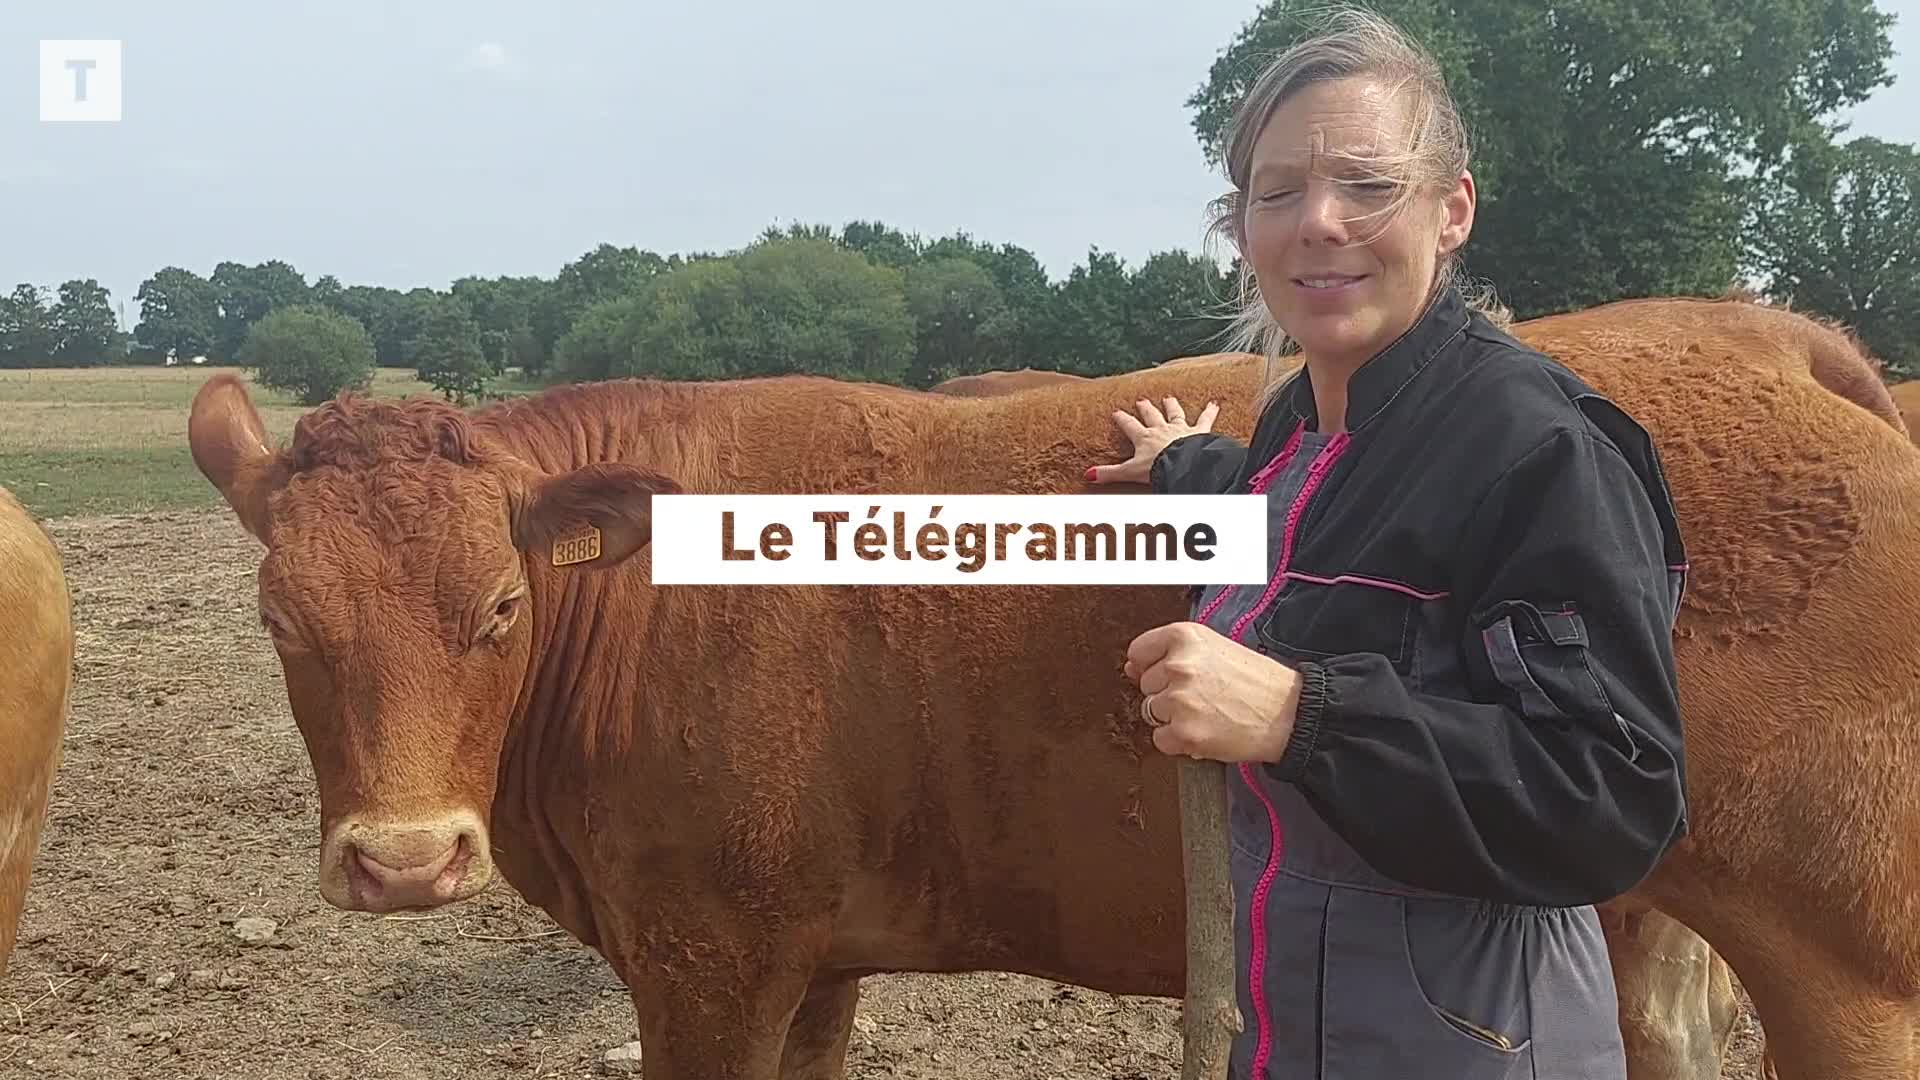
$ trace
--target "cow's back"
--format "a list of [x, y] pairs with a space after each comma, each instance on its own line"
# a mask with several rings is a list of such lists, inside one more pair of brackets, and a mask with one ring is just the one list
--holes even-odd
[[1888, 385], [1887, 389], [1891, 399], [1905, 421], [1909, 434], [1916, 442], [1920, 442], [1920, 380], [1905, 380]]
[[[1903, 771], [1920, 758], [1920, 503], [1920, 463], [1903, 426], [1808, 376], [1809, 345], [1831, 329], [1789, 312], [1721, 304], [1693, 316], [1691, 334], [1667, 321], [1636, 326], [1624, 318], [1613, 337], [1597, 345], [1526, 322], [1513, 330], [1587, 379], [1645, 425], [1660, 452], [1688, 548], [1690, 575], [1675, 638], [1689, 745], [1689, 786], [1694, 834], [1645, 886], [1651, 896], [1708, 923], [1696, 872], [1733, 873], [1750, 882], [1792, 881], [1815, 890], [1803, 916], [1818, 922], [1821, 907], [1872, 913], [1828, 928], [1828, 944], [1898, 986], [1920, 986], [1920, 967], [1888, 967], [1888, 957], [1920, 958], [1920, 932], [1907, 917], [1906, 853], [1877, 841], [1920, 824], [1920, 794]], [[1080, 490], [1078, 463], [1123, 460], [1127, 452], [1107, 413], [1140, 398], [1178, 397], [1190, 414], [1207, 398], [1222, 402], [1217, 429], [1245, 437], [1261, 364], [1165, 367], [1019, 397], [993, 413], [1026, 442], [1004, 459], [991, 456], [993, 424], [981, 424], [967, 458], [985, 476], [1013, 477], [1017, 490]], [[1047, 594], [1029, 623], [977, 637], [973, 647], [1000, 658], [1043, 647], [1047, 671], [1060, 670], [1075, 699], [1103, 705], [1094, 715], [1137, 734], [1117, 667], [1128, 635], [1186, 612], [1165, 589], [1066, 589]], [[1875, 883], [1877, 894], [1863, 901], [1853, 889], [1861, 881]], [[1006, 605], [979, 597], [980, 615]]]
[[1905, 435], [1910, 425], [1888, 391], [1878, 364], [1856, 337], [1830, 322], [1740, 296], [1716, 298], [1664, 297], [1630, 299], [1520, 323], [1512, 328], [1514, 335], [1547, 352], [1571, 350], [1588, 355], [1661, 343], [1697, 349], [1695, 356], [1734, 357], [1805, 373], [1825, 389], [1867, 410]]
[[51, 783], [58, 767], [71, 684], [74, 637], [69, 592], [57, 548], [40, 525], [10, 493], [0, 487], [0, 621], [7, 629], [0, 637], [0, 974], [5, 971], [17, 935], [19, 917], [37, 853]]
[[[647, 587], [639, 569], [619, 579], [636, 615], [603, 603], [598, 620], [642, 635], [601, 666], [632, 666], [652, 713], [639, 723], [655, 742], [608, 769], [649, 757], [661, 772], [624, 788], [667, 791], [686, 775], [719, 776], [714, 806], [677, 793], [670, 833], [715, 859], [753, 904], [841, 904], [830, 965], [857, 970], [1004, 968], [1125, 993], [1181, 993], [1184, 964], [1181, 849], [1174, 763], [1154, 749], [1122, 667], [1127, 644], [1143, 630], [1189, 616], [1177, 586]], [[1841, 747], [1911, 742], [1903, 710], [1920, 678], [1920, 522], [1909, 518], [1898, 485], [1920, 483], [1920, 460], [1901, 434], [1797, 372], [1790, 340], [1760, 337], [1721, 354], [1697, 336], [1630, 332], [1601, 346], [1549, 341], [1546, 348], [1649, 427], [1668, 470], [1693, 566], [1678, 635], [1696, 833], [1648, 886], [1685, 911], [1704, 861], [1760, 880], [1857, 882], [1809, 863], [1814, 852], [1892, 881], [1891, 855], [1858, 841], [1905, 822], [1911, 808], [1878, 797], [1908, 787], [1883, 774], [1901, 755], [1846, 763]], [[1111, 414], [1141, 399], [1220, 405], [1214, 429], [1247, 438], [1267, 365], [1224, 357], [1045, 387], [996, 398], [961, 398], [803, 377], [638, 391], [582, 388], [553, 400], [660, 395], [616, 426], [634, 432], [675, 417], [710, 417], [658, 444], [701, 451], [683, 462], [644, 457], [694, 492], [934, 494], [1127, 491], [1085, 483], [1086, 466], [1130, 456]], [[1834, 947], [1869, 956], [1891, 925], [1874, 919], [1834, 930]], [[817, 542], [813, 523], [799, 522], [796, 543]], [[1881, 713], [1860, 710], [1874, 693], [1892, 703]]]
[[998, 370], [955, 376], [937, 383], [930, 388], [932, 392], [951, 396], [970, 397], [991, 397], [1020, 392], [1037, 387], [1084, 381], [1086, 377], [1070, 373], [1042, 369], [1022, 368], [1011, 370]]
[[[1687, 723], [1694, 835], [1646, 887], [1685, 911], [1701, 894], [1677, 895], [1703, 850], [1759, 879], [1897, 882], [1899, 856], [1862, 838], [1900, 834], [1920, 807], [1885, 794], [1913, 789], [1890, 771], [1920, 750], [1914, 713], [1920, 680], [1920, 524], [1907, 493], [1920, 486], [1920, 462], [1903, 433], [1803, 376], [1804, 337], [1754, 334], [1721, 343], [1709, 325], [1692, 336], [1629, 332], [1596, 348], [1518, 325], [1517, 335], [1538, 343], [1644, 423], [1661, 451], [1689, 548], [1691, 574], [1676, 637]], [[854, 589], [850, 609], [875, 617], [877, 632], [849, 640], [842, 663], [886, 669], [861, 675], [880, 739], [909, 703], [908, 729], [941, 733], [909, 752], [919, 769], [900, 791], [949, 807], [953, 844], [940, 858], [962, 859], [981, 880], [1030, 881], [1055, 913], [1006, 958], [1041, 956], [1057, 941], [1063, 969], [1038, 972], [1086, 982], [1088, 955], [1128, 957], [1140, 967], [1091, 980], [1133, 988], [1179, 971], [1176, 930], [1180, 917], [1176, 790], [1170, 764], [1152, 749], [1121, 666], [1126, 644], [1143, 629], [1188, 616], [1176, 588]], [[1247, 437], [1264, 365], [1224, 359], [1216, 363], [1167, 366], [956, 406], [923, 420], [926, 441], [903, 469], [873, 485], [884, 492], [1086, 492], [1085, 465], [1128, 456], [1110, 413], [1143, 398], [1177, 397], [1191, 414], [1210, 399], [1222, 408], [1214, 429]], [[1891, 922], [1872, 919], [1834, 931], [1833, 947], [1874, 962], [1909, 953]], [[1835, 755], [1855, 743], [1903, 749], [1846, 763]], [[1813, 854], [1847, 863], [1849, 873], [1824, 873]], [[1032, 925], [1010, 900], [1006, 925]], [[1796, 824], [1791, 830], [1749, 828], [1760, 821]], [[1140, 925], [1160, 925], [1164, 935], [1135, 935]], [[1899, 906], [1891, 894], [1875, 901], [1882, 912]], [[1852, 903], [1840, 888], [1825, 903]]]

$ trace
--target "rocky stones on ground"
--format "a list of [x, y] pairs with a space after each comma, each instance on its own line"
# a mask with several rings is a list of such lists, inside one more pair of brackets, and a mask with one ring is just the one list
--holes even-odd
[[267, 944], [274, 939], [279, 926], [274, 919], [261, 917], [243, 917], [235, 920], [232, 929], [234, 935], [243, 945], [256, 946]]
[[606, 1052], [603, 1058], [603, 1064], [609, 1072], [617, 1074], [638, 1074], [641, 1068], [642, 1048], [638, 1041], [632, 1041]]

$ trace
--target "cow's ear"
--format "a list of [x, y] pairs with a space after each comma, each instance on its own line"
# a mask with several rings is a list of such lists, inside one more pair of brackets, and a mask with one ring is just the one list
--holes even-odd
[[620, 463], [598, 463], [553, 476], [531, 478], [519, 490], [512, 504], [512, 527], [515, 546], [557, 566], [579, 565], [585, 568], [614, 567], [649, 543], [652, 529], [652, 497], [657, 494], [677, 494], [680, 487], [668, 477], [637, 466]]
[[195, 395], [188, 420], [190, 453], [198, 469], [220, 492], [247, 531], [264, 543], [269, 542], [268, 497], [271, 489], [273, 458], [263, 423], [242, 381], [235, 374], [222, 372], [209, 379]]

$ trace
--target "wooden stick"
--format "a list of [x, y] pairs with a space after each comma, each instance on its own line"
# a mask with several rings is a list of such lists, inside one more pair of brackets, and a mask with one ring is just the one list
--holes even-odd
[[1234, 950], [1232, 936], [1234, 912], [1230, 878], [1225, 763], [1183, 757], [1178, 766], [1186, 891], [1187, 985], [1183, 1016], [1183, 1080], [1227, 1080], [1231, 1042], [1243, 1028], [1235, 994]]

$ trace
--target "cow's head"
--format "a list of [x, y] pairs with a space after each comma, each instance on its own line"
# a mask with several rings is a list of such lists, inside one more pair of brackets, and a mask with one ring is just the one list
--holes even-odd
[[537, 624], [532, 587], [550, 575], [597, 572], [621, 562], [650, 541], [650, 495], [675, 489], [659, 475], [626, 465], [595, 465], [556, 474], [542, 473], [486, 436], [459, 410], [440, 401], [376, 402], [348, 396], [302, 417], [287, 449], [274, 451], [242, 382], [224, 374], [206, 383], [194, 400], [188, 432], [193, 458], [249, 531], [267, 546], [258, 574], [259, 615], [284, 667], [291, 709], [314, 766], [321, 806], [320, 892], [336, 908], [375, 911], [434, 906], [472, 896], [493, 876], [487, 828], [503, 742], [525, 682]]

